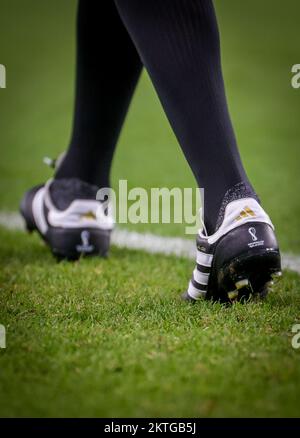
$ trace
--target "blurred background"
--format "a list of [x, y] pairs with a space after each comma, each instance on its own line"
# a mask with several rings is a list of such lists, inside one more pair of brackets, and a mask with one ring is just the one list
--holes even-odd
[[[278, 229], [279, 239], [284, 250], [300, 252], [300, 209], [299, 146], [300, 128], [299, 119], [300, 91], [291, 87], [291, 66], [300, 62], [298, 27], [300, 4], [297, 0], [287, 0], [284, 4], [279, 0], [224, 1], [216, 0], [215, 4], [220, 25], [224, 74], [231, 113], [243, 160], [250, 178]], [[23, 192], [29, 187], [50, 177], [53, 173], [42, 164], [42, 158], [46, 155], [55, 157], [67, 147], [71, 130], [74, 82], [76, 0], [37, 1], [33, 0], [0, 0], [0, 63], [5, 65], [7, 70], [7, 89], [0, 89], [0, 143], [1, 147], [0, 174], [0, 210], [16, 210]], [[194, 180], [171, 130], [146, 73], [144, 73], [137, 90], [119, 144], [115, 158], [112, 175], [112, 183], [115, 188], [119, 179], [128, 179], [129, 187], [195, 187]], [[139, 230], [149, 230], [160, 234], [183, 235], [184, 225], [149, 225], [134, 226]]]

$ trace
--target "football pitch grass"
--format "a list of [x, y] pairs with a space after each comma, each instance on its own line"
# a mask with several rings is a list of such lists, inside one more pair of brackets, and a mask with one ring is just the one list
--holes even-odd
[[[194, 265], [190, 260], [112, 248], [110, 259], [57, 263], [37, 237], [0, 228], [0, 321], [7, 329], [7, 349], [0, 349], [0, 416], [299, 416], [300, 351], [291, 347], [292, 326], [300, 321], [300, 276], [288, 270], [265, 302], [227, 307], [207, 302], [192, 305], [180, 302], [179, 295], [185, 289]], [[299, 61], [298, 27], [299, 1], [290, 0], [285, 3], [270, 0], [245, 2], [215, 1], [221, 28], [224, 72], [230, 107], [243, 159], [249, 175], [276, 227], [282, 250], [300, 255], [299, 103], [300, 91], [290, 88], [291, 66]], [[7, 67], [7, 89], [0, 89], [0, 134], [1, 150], [0, 173], [0, 210], [15, 211], [25, 189], [50, 177], [52, 173], [40, 163], [44, 155], [55, 156], [66, 148], [70, 131], [73, 87], [75, 1], [0, 0], [0, 49], [0, 62]], [[193, 187], [195, 183], [158, 102], [148, 78], [144, 73], [138, 87], [114, 160], [112, 183], [116, 188], [119, 179], [128, 179], [128, 187]], [[127, 228], [165, 235], [184, 237], [184, 224], [156, 225], [143, 224]]]

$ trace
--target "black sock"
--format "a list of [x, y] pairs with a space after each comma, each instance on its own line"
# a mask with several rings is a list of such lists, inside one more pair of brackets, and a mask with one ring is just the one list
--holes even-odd
[[221, 68], [219, 34], [212, 0], [115, 0], [122, 19], [135, 44], [143, 62], [149, 73], [169, 120], [200, 187], [205, 188], [204, 201], [205, 221], [209, 234], [215, 231], [221, 206], [227, 191], [235, 191], [234, 186], [242, 184], [246, 189], [237, 193], [255, 194], [247, 178], [241, 161], [228, 111]]
[[55, 178], [78, 178], [86, 182], [102, 187], [109, 187], [109, 176], [113, 154], [128, 107], [142, 68], [142, 64], [135, 48], [120, 18], [113, 0], [79, 0], [77, 27], [77, 67], [75, 111], [72, 136], [69, 148], [65, 157], [57, 171]]

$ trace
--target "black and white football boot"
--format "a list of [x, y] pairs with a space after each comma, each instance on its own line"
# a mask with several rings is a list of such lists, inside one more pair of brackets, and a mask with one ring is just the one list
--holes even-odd
[[186, 300], [196, 301], [202, 298], [223, 302], [246, 301], [251, 297], [256, 295], [263, 298], [267, 295], [268, 289], [272, 282], [273, 278], [281, 275], [281, 261], [279, 248], [274, 231], [274, 227], [269, 217], [257, 201], [251, 197], [231, 201], [226, 207], [222, 223], [215, 233], [209, 236], [205, 232], [205, 227], [199, 231], [196, 241], [197, 245], [197, 263], [187, 290], [182, 297]]
[[91, 255], [106, 256], [109, 250], [111, 233], [114, 222], [112, 216], [107, 210], [107, 206], [96, 200], [97, 187], [75, 178], [70, 179], [50, 180], [46, 184], [37, 186], [28, 191], [24, 196], [20, 206], [20, 210], [25, 222], [28, 231], [37, 231], [50, 248], [53, 254], [59, 259], [64, 258], [76, 261], [81, 255]]

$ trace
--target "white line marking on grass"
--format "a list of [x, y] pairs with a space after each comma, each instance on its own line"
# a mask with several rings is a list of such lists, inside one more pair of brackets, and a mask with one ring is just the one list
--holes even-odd
[[[122, 229], [115, 229], [112, 234], [112, 244], [119, 247], [131, 249], [142, 250], [147, 252], [168, 255], [175, 255], [195, 260], [196, 254], [196, 249], [195, 242], [192, 240], [180, 238], [159, 236], [149, 233], [140, 233], [129, 231]], [[0, 212], [0, 225], [8, 229], [15, 230], [24, 230], [24, 223], [22, 218], [19, 213], [9, 212]], [[282, 265], [283, 269], [288, 269], [300, 273], [300, 256], [284, 253], [282, 256]]]

